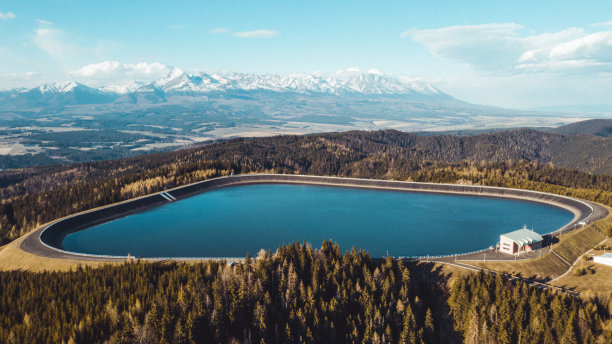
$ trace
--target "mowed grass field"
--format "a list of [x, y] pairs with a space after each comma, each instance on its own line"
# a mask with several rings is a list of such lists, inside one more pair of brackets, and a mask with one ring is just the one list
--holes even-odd
[[[610, 296], [612, 293], [612, 267], [597, 263], [590, 260], [580, 259], [568, 274], [553, 282], [555, 285], [575, 290], [589, 295]], [[602, 254], [604, 250], [594, 250], [585, 255], [589, 257]], [[604, 245], [612, 246], [612, 239], [608, 238]], [[585, 268], [583, 275], [575, 273]]]
[[[559, 242], [553, 245], [552, 249], [556, 254], [548, 252], [539, 257], [530, 260], [501, 262], [471, 262], [471, 264], [481, 267], [520, 276], [524, 278], [530, 278], [542, 281], [550, 281], [566, 273], [572, 264], [583, 254], [598, 244], [606, 238], [605, 233], [608, 226], [612, 225], [612, 215], [608, 215], [607, 217], [581, 229], [563, 235], [559, 237]], [[610, 285], [608, 290], [612, 291], [612, 285]]]
[[51, 271], [67, 271], [76, 269], [79, 265], [84, 266], [96, 267], [112, 263], [96, 261], [90, 261], [72, 260], [52, 258], [43, 257], [23, 251], [20, 247], [21, 242], [25, 239], [26, 235], [0, 248], [0, 270], [25, 270], [34, 272]]
[[560, 241], [553, 246], [553, 250], [560, 256], [569, 262], [572, 263], [588, 250], [592, 248], [606, 238], [606, 226], [611, 226], [610, 217], [609, 215], [607, 219], [603, 219], [579, 231], [563, 235], [559, 237]]

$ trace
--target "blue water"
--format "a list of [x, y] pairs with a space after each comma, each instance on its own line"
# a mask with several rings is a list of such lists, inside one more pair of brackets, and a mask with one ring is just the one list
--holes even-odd
[[148, 257], [243, 257], [248, 253], [255, 256], [261, 248], [274, 250], [285, 242], [306, 241], [318, 249], [325, 238], [338, 242], [343, 251], [354, 247], [367, 250], [376, 258], [388, 253], [395, 256], [432, 255], [460, 253], [486, 248], [498, 242], [500, 234], [521, 228], [524, 224], [540, 233], [550, 232], [563, 226], [574, 218], [570, 212], [555, 207], [531, 202], [492, 198], [334, 187], [274, 184], [262, 184], [221, 188], [92, 227], [69, 235], [62, 242], [66, 250], [83, 253]]

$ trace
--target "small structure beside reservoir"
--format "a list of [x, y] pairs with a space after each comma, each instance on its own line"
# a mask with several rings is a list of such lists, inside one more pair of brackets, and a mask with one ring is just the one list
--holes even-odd
[[513, 254], [517, 254], [522, 252], [526, 252], [542, 248], [543, 237], [534, 231], [527, 229], [525, 225], [523, 228], [515, 231], [500, 235], [499, 251], [503, 253]]
[[593, 259], [594, 262], [610, 266], [612, 266], [612, 253], [605, 253], [603, 254], [598, 256], [594, 256]]

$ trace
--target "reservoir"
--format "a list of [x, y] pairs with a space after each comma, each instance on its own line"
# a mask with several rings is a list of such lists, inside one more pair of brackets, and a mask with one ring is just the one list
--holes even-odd
[[62, 245], [65, 250], [79, 253], [144, 257], [243, 257], [248, 253], [253, 257], [261, 249], [274, 250], [283, 244], [299, 241], [311, 243], [314, 248], [319, 248], [324, 239], [337, 241], [343, 251], [353, 248], [368, 250], [373, 257], [382, 257], [388, 253], [394, 256], [415, 256], [463, 253], [486, 248], [498, 242], [500, 234], [518, 229], [525, 225], [541, 234], [551, 232], [570, 222], [574, 214], [561, 208], [533, 202], [499, 198], [326, 186], [275, 184], [253, 184], [218, 188], [187, 198], [171, 202], [69, 234], [64, 238]]

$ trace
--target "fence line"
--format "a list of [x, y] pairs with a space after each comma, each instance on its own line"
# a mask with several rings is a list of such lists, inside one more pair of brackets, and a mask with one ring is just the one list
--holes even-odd
[[490, 250], [490, 248], [486, 248], [486, 249], [477, 250], [468, 252], [458, 253], [443, 255], [435, 255], [413, 256], [399, 256], [396, 258], [401, 259], [433, 259], [442, 258], [455, 257], [479, 253], [483, 253], [489, 250]]
[[434, 260], [434, 262], [451, 265], [454, 266], [474, 271], [485, 271], [494, 274], [498, 274], [511, 280], [516, 280], [524, 282], [528, 285], [533, 286], [539, 288], [547, 288], [557, 290], [572, 296], [576, 296], [582, 294], [580, 292], [546, 283], [544, 283], [514, 275], [485, 268], [481, 268], [473, 265], [465, 264], [457, 264], [449, 262], [442, 261], [438, 261]]

